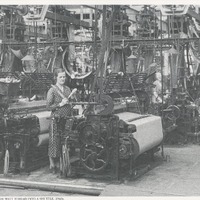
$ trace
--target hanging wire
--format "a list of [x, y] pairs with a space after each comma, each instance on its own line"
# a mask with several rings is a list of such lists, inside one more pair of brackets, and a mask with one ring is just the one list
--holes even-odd
[[58, 30], [57, 29], [57, 12], [56, 14], [57, 10], [57, 7], [55, 5], [55, 16], [54, 14], [55, 18], [55, 21], [54, 19], [55, 23], [55, 31], [54, 33], [55, 37], [55, 41], [56, 39]]
[[58, 32], [57, 27], [57, 8], [55, 5], [55, 30], [54, 28], [55, 32], [54, 33], [55, 37], [53, 43], [54, 41], [53, 46], [54, 44], [54, 50], [55, 54], [52, 62], [52, 71], [53, 73], [56, 58], [57, 54], [57, 30]]
[[[3, 39], [1, 40], [5, 41], [5, 13], [3, 13]], [[2, 48], [1, 49], [2, 53], [1, 51], [2, 54], [2, 56], [5, 49], [5, 45], [3, 41], [2, 43]], [[2, 62], [3, 57], [1, 60], [1, 64], [3, 64], [3, 60]], [[4, 66], [1, 66], [2, 69]]]
[[96, 54], [97, 54], [96, 50], [97, 46], [96, 47], [97, 43], [96, 45], [97, 35], [97, 5], [95, 5], [94, 16], [95, 26], [92, 32], [93, 34], [93, 43], [94, 41], [93, 46], [93, 65], [92, 69], [93, 71], [96, 67], [95, 68], [96, 62]]
[[163, 55], [162, 57], [163, 52], [163, 48], [162, 44], [163, 45], [162, 41], [163, 37], [162, 32], [162, 13], [160, 10], [160, 24], [161, 34], [161, 38], [160, 42], [161, 40], [160, 49], [160, 58], [161, 72], [161, 82], [162, 86], [161, 90], [162, 100], [161, 108], [162, 114], [161, 114], [163, 118], [163, 113], [164, 115], [163, 111], [164, 97], [163, 91], [164, 93], [164, 87], [163, 82], [164, 84], [163, 68]]
[[[153, 58], [153, 62], [154, 62], [156, 51], [156, 41], [155, 43], [156, 37], [156, 13], [154, 8], [154, 23], [155, 21], [154, 28], [154, 43], [153, 47], [154, 45]], [[161, 32], [161, 34], [162, 34], [162, 33]]]
[[[10, 13], [11, 11], [10, 22], [10, 35], [9, 42], [9, 46], [11, 49], [11, 45], [12, 31], [12, 27], [13, 13], [13, 9], [11, 9]], [[7, 69], [7, 72], [9, 72], [9, 66]], [[14, 31], [13, 29], [13, 33], [14, 35]]]
[[11, 45], [11, 41], [12, 31], [12, 22], [13, 18], [12, 20], [13, 16], [13, 9], [11, 9], [11, 13], [10, 24], [10, 43]]

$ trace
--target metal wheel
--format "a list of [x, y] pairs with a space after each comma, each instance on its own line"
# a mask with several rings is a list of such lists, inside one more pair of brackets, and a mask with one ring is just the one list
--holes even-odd
[[166, 110], [170, 111], [166, 114], [166, 116], [168, 119], [173, 121], [179, 118], [180, 116], [180, 110], [177, 106], [173, 105], [170, 105]]
[[92, 144], [88, 144], [90, 145], [85, 144], [81, 147], [80, 154], [80, 159], [82, 164], [84, 168], [92, 172], [98, 172], [102, 170], [107, 166], [109, 159], [109, 152], [107, 148], [103, 145], [99, 143], [96, 143]]

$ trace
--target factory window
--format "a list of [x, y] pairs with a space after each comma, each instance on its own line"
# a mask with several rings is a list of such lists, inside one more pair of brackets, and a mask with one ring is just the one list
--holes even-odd
[[80, 14], [75, 14], [75, 18], [80, 20]]
[[90, 19], [90, 15], [88, 14], [83, 14], [83, 19]]

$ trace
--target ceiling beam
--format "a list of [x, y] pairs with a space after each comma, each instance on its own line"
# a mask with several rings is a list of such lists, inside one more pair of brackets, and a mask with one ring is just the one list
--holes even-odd
[[[36, 37], [36, 33], [31, 31], [25, 31], [24, 34], [26, 36], [32, 37]], [[46, 39], [48, 38], [47, 34], [37, 33], [37, 37], [47, 38]]]
[[[99, 5], [98, 6], [97, 4], [95, 9], [95, 5], [81, 5], [84, 7], [89, 8], [95, 10], [96, 9], [100, 12], [102, 13], [103, 11], [103, 6]], [[107, 8], [107, 11], [111, 12], [112, 11]]]
[[92, 27], [90, 26], [89, 22], [84, 21], [80, 20], [77, 19], [71, 16], [66, 16], [55, 13], [47, 12], [45, 16], [45, 18], [51, 19], [54, 20], [56, 19], [56, 21], [64, 22], [67, 23], [72, 24], [83, 27], [88, 28], [93, 28], [94, 26], [93, 24]]
[[[145, 46], [151, 45], [152, 46], [158, 45], [158, 46], [162, 43], [164, 46], [165, 44], [169, 46], [170, 45], [175, 43], [177, 39], [175, 38], [165, 38], [161, 39], [155, 38], [157, 39], [120, 39], [110, 40], [110, 43], [113, 44], [122, 44], [122, 41], [125, 45], [128, 44], [133, 45], [137, 45], [141, 44]], [[73, 44], [75, 45], [92, 44], [95, 42], [93, 41], [84, 41], [80, 42], [72, 41], [67, 41], [63, 40], [61, 41], [56, 41], [56, 43], [58, 43], [61, 45], [66, 45]], [[18, 42], [12, 41], [14, 42], [6, 41], [2, 41], [2, 44], [9, 45], [34, 45], [35, 43], [33, 42]], [[178, 39], [180, 43], [180, 44], [184, 44], [192, 42], [200, 42], [200, 38], [180, 38]], [[53, 41], [49, 42], [39, 42], [36, 44], [40, 45], [51, 44], [55, 42]], [[98, 40], [97, 43], [100, 44], [102, 40]]]

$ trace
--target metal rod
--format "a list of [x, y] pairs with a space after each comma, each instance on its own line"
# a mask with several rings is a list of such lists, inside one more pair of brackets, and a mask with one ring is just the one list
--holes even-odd
[[[153, 46], [155, 46], [155, 42], [160, 43], [161, 39], [126, 39], [122, 40], [113, 40], [108, 42], [116, 43], [120, 43], [120, 45], [123, 41], [125, 45], [127, 43], [131, 45], [138, 45], [138, 43], [142, 43], [147, 46], [151, 44]], [[72, 44], [76, 45], [83, 44], [91, 44], [95, 42], [93, 41], [76, 42], [72, 41], [57, 41], [58, 44], [63, 45], [67, 45]], [[3, 40], [2, 44], [9, 45], [21, 45], [19, 46], [26, 45], [33, 45], [36, 43], [34, 42], [14, 42], [10, 42], [8, 41], [4, 42]], [[185, 43], [195, 41], [200, 41], [200, 38], [180, 38], [179, 41]], [[162, 44], [167, 44], [172, 43], [177, 40], [173, 38], [163, 38], [162, 40]], [[55, 42], [53, 41], [51, 42], [38, 42], [38, 45], [47, 45], [52, 44]], [[95, 41], [99, 44], [101, 43], [101, 40], [97, 40], [99, 41]], [[149, 42], [150, 44], [147, 43]], [[157, 45], [159, 45], [158, 43]]]
[[163, 83], [164, 83], [163, 78], [164, 80], [163, 71], [163, 57], [162, 52], [163, 54], [162, 43], [162, 38], [163, 40], [162, 33], [162, 13], [160, 10], [160, 25], [161, 33], [160, 48], [160, 55], [161, 69], [161, 73], [162, 81], [161, 79], [162, 86], [161, 90], [162, 98], [162, 106], [161, 104], [162, 118], [163, 116], [163, 100], [164, 102], [163, 93], [164, 88]]
[[[93, 68], [94, 70], [94, 66], [96, 70], [97, 66], [97, 27], [98, 23], [97, 16], [97, 5], [95, 5], [95, 21], [94, 36], [94, 51], [93, 64]], [[95, 63], [95, 67], [94, 65]]]
[[7, 8], [12, 10], [13, 9], [21, 11], [23, 11], [23, 9], [19, 8], [16, 6], [5, 5], [1, 5], [1, 10], [3, 8]]
[[72, 105], [99, 105], [99, 103], [95, 102], [71, 102]]
[[26, 188], [30, 188], [35, 189], [49, 191], [55, 192], [70, 193], [81, 194], [98, 196], [102, 192], [104, 188], [100, 187], [89, 186], [83, 185], [67, 184], [51, 183], [31, 181], [19, 180], [9, 179], [5, 179], [1, 178], [0, 181], [0, 185], [4, 185], [17, 186]]

